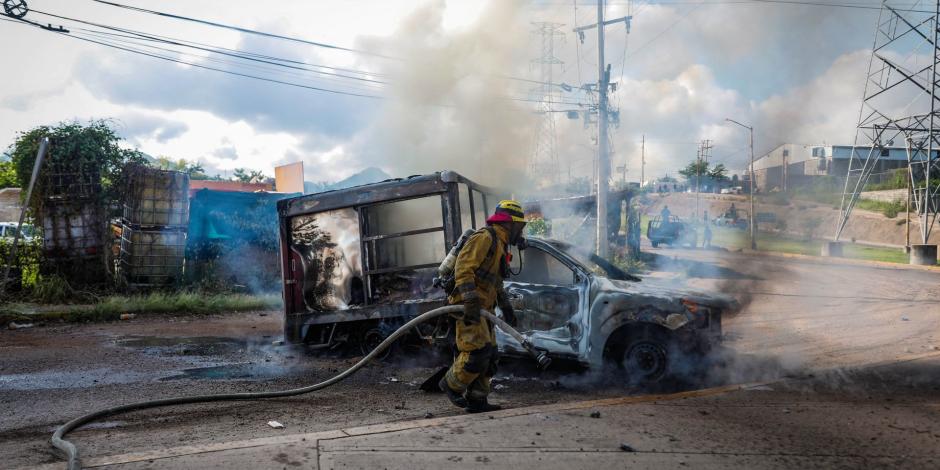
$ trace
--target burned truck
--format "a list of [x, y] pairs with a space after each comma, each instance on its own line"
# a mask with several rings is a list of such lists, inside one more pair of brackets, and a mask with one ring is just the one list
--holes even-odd
[[[367, 353], [405, 321], [445, 304], [445, 294], [432, 283], [440, 262], [464, 230], [483, 227], [487, 212], [501, 199], [500, 192], [473, 182], [449, 171], [285, 199], [278, 203], [283, 281], [285, 339], [316, 350], [351, 345]], [[521, 268], [514, 263], [515, 275], [504, 284], [516, 313], [519, 331], [528, 336], [533, 344], [555, 358], [571, 360], [592, 367], [609, 361], [627, 369], [632, 380], [652, 383], [668, 375], [677, 356], [705, 351], [720, 339], [722, 312], [735, 306], [730, 298], [680, 290], [629, 275], [606, 261], [565, 242], [532, 238], [521, 256]], [[453, 321], [445, 317], [417, 327], [409, 339], [409, 344], [446, 345], [452, 341]], [[513, 338], [497, 329], [498, 348], [506, 355], [524, 355], [527, 351]]]

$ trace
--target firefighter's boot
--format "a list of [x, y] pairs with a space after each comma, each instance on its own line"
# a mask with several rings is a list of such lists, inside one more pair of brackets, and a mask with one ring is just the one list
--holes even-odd
[[438, 383], [439, 388], [443, 391], [452, 403], [456, 406], [462, 408], [467, 408], [469, 404], [466, 398], [459, 393], [451, 389], [447, 382], [446, 376]]
[[496, 411], [501, 409], [501, 406], [489, 403], [486, 397], [478, 399], [467, 399], [468, 405], [465, 410], [469, 413], [478, 413]]

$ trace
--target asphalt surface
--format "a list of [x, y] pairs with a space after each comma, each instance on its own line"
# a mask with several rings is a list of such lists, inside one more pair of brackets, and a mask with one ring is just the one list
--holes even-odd
[[[848, 380], [854, 368], [940, 353], [940, 272], [821, 263], [773, 257], [762, 258], [718, 251], [662, 249], [650, 251], [658, 256], [656, 276], [733, 294], [745, 305], [740, 313], [725, 319], [725, 343], [701, 387], [780, 379], [806, 384], [801, 393], [827, 397], [828, 402], [849, 403], [863, 396], [872, 403], [908, 397], [937, 396], [935, 367], [906, 371], [903, 382], [890, 374], [892, 366], [863, 380]], [[56, 426], [73, 417], [103, 407], [152, 398], [205, 393], [270, 390], [297, 387], [325, 379], [355, 362], [355, 357], [312, 357], [290, 348], [271, 344], [281, 336], [278, 312], [255, 312], [220, 316], [183, 318], [149, 317], [108, 324], [52, 326], [0, 332], [0, 408], [0, 454], [6, 467], [26, 467], [59, 461], [47, 440]], [[442, 396], [421, 393], [416, 386], [434, 371], [441, 360], [408, 353], [389, 362], [372, 365], [342, 384], [310, 395], [278, 400], [197, 405], [139, 412], [96, 424], [72, 435], [86, 456], [97, 456], [187, 445], [197, 445], [449, 416], [459, 413]], [[606, 375], [562, 366], [541, 375], [523, 362], [502, 367], [493, 400], [511, 408], [635, 394]], [[267, 421], [283, 422], [285, 429], [272, 429]]]

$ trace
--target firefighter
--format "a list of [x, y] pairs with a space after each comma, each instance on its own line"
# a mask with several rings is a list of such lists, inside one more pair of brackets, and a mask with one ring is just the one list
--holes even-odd
[[513, 309], [503, 288], [503, 279], [509, 276], [509, 246], [521, 243], [526, 222], [521, 205], [516, 201], [504, 200], [499, 202], [493, 214], [486, 221], [487, 226], [475, 232], [468, 240], [458, 255], [454, 273], [456, 286], [448, 299], [449, 304], [463, 304], [463, 311], [456, 320], [456, 344], [458, 353], [452, 365], [438, 385], [445, 392], [452, 403], [473, 413], [497, 410], [499, 406], [488, 403], [487, 398], [490, 391], [490, 381], [496, 370], [497, 349], [493, 324], [481, 315], [481, 308], [493, 312], [498, 305], [504, 318], [510, 325], [515, 326], [516, 322]]

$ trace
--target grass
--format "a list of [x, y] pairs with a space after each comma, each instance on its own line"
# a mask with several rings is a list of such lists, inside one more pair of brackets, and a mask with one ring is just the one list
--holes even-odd
[[[775, 252], [813, 256], [820, 256], [824, 241], [818, 240], [802, 240], [796, 237], [764, 232], [759, 232], [757, 241], [758, 251]], [[905, 264], [909, 262], [908, 255], [899, 248], [879, 247], [846, 243], [843, 248], [843, 257], [854, 259], [888, 262]], [[750, 247], [748, 234], [746, 230], [718, 227], [712, 227], [712, 245], [725, 248], [731, 250], [746, 249]], [[649, 218], [644, 215], [641, 220], [643, 237], [646, 238], [646, 229]], [[698, 227], [698, 236], [700, 244], [702, 237], [702, 228]]]
[[117, 295], [102, 298], [99, 302], [88, 305], [69, 305], [38, 308], [23, 304], [14, 305], [9, 304], [0, 308], [0, 324], [5, 324], [11, 321], [24, 322], [54, 321], [71, 322], [109, 321], [118, 319], [125, 313], [142, 314], [148, 313], [162, 314], [201, 315], [228, 312], [272, 309], [282, 306], [280, 295], [210, 294], [195, 292], [182, 292], [180, 293], [155, 293], [129, 296]]
[[[802, 240], [773, 233], [759, 232], [757, 239], [758, 251], [776, 252], [814, 256], [819, 256], [824, 242], [820, 240]], [[880, 247], [846, 243], [843, 248], [843, 257], [854, 259], [908, 264], [908, 255], [898, 248]], [[712, 244], [729, 249], [747, 249], [750, 245], [747, 231], [724, 228], [713, 228]]]

